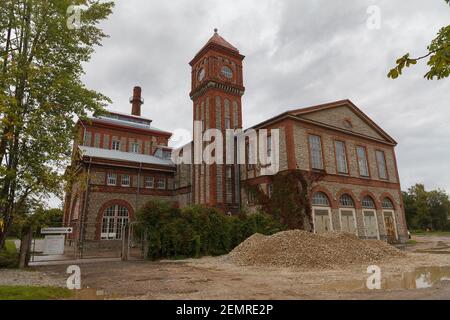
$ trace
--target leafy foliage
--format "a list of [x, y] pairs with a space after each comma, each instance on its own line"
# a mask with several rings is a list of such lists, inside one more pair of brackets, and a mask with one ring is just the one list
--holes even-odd
[[[450, 25], [440, 29], [436, 37], [427, 48], [429, 53], [419, 58], [410, 58], [410, 54], [408, 53], [403, 56], [396, 61], [396, 67], [390, 70], [387, 77], [394, 79], [398, 78], [402, 73], [403, 69], [411, 66], [417, 64], [418, 61], [429, 57], [428, 63], [427, 63], [430, 68], [424, 77], [430, 80], [436, 78], [437, 80], [449, 77], [450, 73]], [[450, 0], [444, 0], [449, 4], [450, 4]]]
[[288, 170], [275, 175], [272, 179], [273, 192], [271, 196], [262, 191], [260, 187], [249, 184], [245, 185], [246, 189], [253, 194], [262, 211], [278, 220], [289, 229], [312, 229], [312, 210], [309, 198], [310, 191], [314, 183], [320, 180], [324, 175], [320, 172], [309, 172], [298, 170]]
[[140, 227], [146, 231], [149, 248], [147, 257], [151, 259], [187, 257], [198, 257], [208, 255], [221, 255], [227, 253], [244, 240], [255, 233], [259, 233], [268, 235], [281, 231], [282, 227], [276, 220], [264, 214], [257, 214], [233, 216], [227, 216], [213, 208], [198, 206], [181, 209], [174, 207], [167, 203], [158, 201], [149, 201], [137, 214], [137, 219], [140, 223]]
[[[63, 181], [61, 173], [67, 164], [71, 152], [70, 148], [73, 137], [76, 117], [86, 118], [87, 112], [101, 113], [109, 99], [102, 95], [85, 87], [81, 80], [83, 73], [83, 64], [89, 61], [94, 49], [106, 35], [97, 27], [98, 23], [107, 18], [112, 12], [113, 2], [88, 0], [3, 0], [0, 9], [0, 198], [0, 219], [4, 219], [7, 230], [11, 225], [14, 217], [18, 212], [24, 211], [34, 202], [40, 202], [52, 194], [61, 195]], [[68, 28], [68, 18], [67, 11], [70, 5], [79, 5], [83, 7], [79, 29]], [[0, 248], [4, 244], [5, 233], [0, 231]]]
[[450, 212], [450, 200], [448, 195], [444, 191], [440, 190], [426, 191], [424, 184], [417, 184], [409, 189], [408, 192], [403, 192], [403, 197], [406, 216], [409, 227], [413, 229], [430, 230], [448, 230], [450, 226], [448, 219], [448, 216]]

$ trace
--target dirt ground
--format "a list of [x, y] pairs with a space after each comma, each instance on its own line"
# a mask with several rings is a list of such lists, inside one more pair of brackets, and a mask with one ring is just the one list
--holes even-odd
[[[340, 269], [316, 271], [274, 268], [240, 267], [231, 264], [223, 257], [211, 257], [195, 260], [148, 262], [144, 261], [95, 263], [81, 265], [82, 286], [87, 289], [79, 297], [86, 299], [218, 299], [345, 299], [450, 299], [450, 253], [445, 252], [450, 246], [450, 238], [440, 237], [415, 237], [417, 245], [408, 247], [406, 258], [398, 258], [379, 265], [382, 277], [382, 290], [368, 290], [365, 285], [368, 277], [366, 265], [354, 265]], [[34, 271], [60, 282], [64, 286], [67, 276], [65, 266], [34, 267]], [[416, 251], [427, 251], [437, 249], [431, 253], [419, 253]]]

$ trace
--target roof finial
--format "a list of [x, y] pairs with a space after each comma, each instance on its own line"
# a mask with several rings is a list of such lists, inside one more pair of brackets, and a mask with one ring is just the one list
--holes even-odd
[[216, 27], [214, 30], [214, 33], [218, 34], [216, 33], [218, 33], [218, 29]]

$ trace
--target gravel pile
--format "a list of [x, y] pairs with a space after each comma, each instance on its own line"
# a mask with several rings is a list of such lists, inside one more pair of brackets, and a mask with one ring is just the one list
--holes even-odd
[[384, 242], [375, 240], [361, 240], [356, 235], [340, 232], [331, 232], [319, 235], [304, 231], [298, 230], [294, 230], [279, 233], [269, 236], [258, 234], [252, 236], [238, 246], [229, 254], [228, 259], [237, 265], [254, 266], [283, 267], [297, 267], [315, 269], [324, 269], [354, 264], [383, 262], [392, 258], [406, 256], [394, 247]]

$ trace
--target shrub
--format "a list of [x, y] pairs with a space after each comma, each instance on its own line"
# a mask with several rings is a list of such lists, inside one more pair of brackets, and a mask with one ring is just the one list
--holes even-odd
[[249, 215], [243, 214], [231, 217], [223, 214], [214, 208], [199, 206], [190, 207], [182, 209], [171, 207], [168, 203], [157, 201], [149, 201], [137, 214], [137, 219], [140, 223], [140, 228], [144, 228], [147, 232], [147, 238], [149, 247], [147, 255], [149, 259], [198, 257], [208, 255], [216, 256], [226, 254], [243, 241], [255, 233], [260, 233], [268, 235], [278, 232], [283, 229], [279, 222], [265, 214], [257, 213]]

